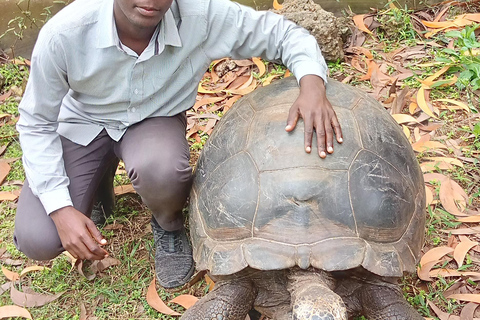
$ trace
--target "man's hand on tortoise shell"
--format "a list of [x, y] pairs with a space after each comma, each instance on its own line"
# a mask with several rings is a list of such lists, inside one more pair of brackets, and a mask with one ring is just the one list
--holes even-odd
[[304, 132], [305, 136], [304, 140], [306, 153], [310, 153], [312, 148], [313, 133], [316, 132], [318, 153], [321, 158], [325, 158], [328, 153], [333, 153], [333, 135], [335, 134], [338, 143], [343, 143], [342, 131], [335, 112], [331, 104], [327, 99], [325, 87], [323, 79], [315, 75], [306, 75], [300, 79], [300, 94], [290, 109], [285, 130], [290, 133], [295, 128], [300, 116], [304, 122]]

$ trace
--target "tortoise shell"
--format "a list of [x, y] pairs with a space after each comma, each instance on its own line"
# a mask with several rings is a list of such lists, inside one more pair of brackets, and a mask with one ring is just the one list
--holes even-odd
[[303, 122], [299, 121], [296, 129], [290, 133], [285, 132], [286, 117], [299, 92], [296, 80], [291, 77], [259, 89], [241, 99], [225, 114], [206, 143], [197, 165], [190, 201], [190, 227], [196, 264], [199, 270], [208, 270], [214, 275], [227, 275], [235, 273], [249, 266], [261, 270], [276, 270], [298, 266], [305, 269], [311, 266], [328, 271], [346, 270], [361, 266], [377, 275], [399, 277], [405, 272], [413, 272], [423, 243], [425, 220], [425, 197], [423, 177], [414, 153], [402, 130], [381, 104], [360, 90], [330, 79], [327, 88], [327, 95], [335, 110], [343, 131], [344, 143], [334, 145], [335, 153], [322, 160], [315, 151], [308, 155], [304, 150]]

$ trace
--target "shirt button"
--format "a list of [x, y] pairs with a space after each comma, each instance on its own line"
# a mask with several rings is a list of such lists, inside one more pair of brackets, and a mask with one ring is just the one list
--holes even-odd
[[137, 90], [136, 88], [134, 91], [135, 94], [138, 94], [139, 92], [138, 88]]
[[134, 107], [132, 107], [131, 110], [132, 112], [136, 112], [136, 108]]

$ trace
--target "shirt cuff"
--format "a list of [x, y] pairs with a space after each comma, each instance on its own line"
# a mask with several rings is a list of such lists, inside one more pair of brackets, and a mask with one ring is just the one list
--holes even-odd
[[303, 63], [303, 64], [296, 66], [295, 70], [291, 70], [295, 76], [297, 80], [298, 84], [300, 84], [300, 80], [303, 76], [308, 75], [316, 75], [322, 78], [323, 79], [325, 84], [327, 84], [327, 71], [323, 65], [319, 63]]
[[73, 206], [73, 205], [68, 188], [62, 188], [40, 194], [39, 198], [44, 208], [48, 215], [49, 215], [54, 211], [67, 206]]

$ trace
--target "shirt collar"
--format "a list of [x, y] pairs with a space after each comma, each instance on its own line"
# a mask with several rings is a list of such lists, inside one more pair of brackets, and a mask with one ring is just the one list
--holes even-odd
[[[113, 0], [105, 0], [103, 5], [99, 13], [98, 24], [98, 37], [97, 48], [105, 48], [118, 45], [119, 41], [113, 13]], [[169, 45], [181, 48], [182, 44], [180, 37], [172, 11], [169, 9], [165, 14], [159, 25], [159, 33], [155, 32], [153, 37], [156, 37], [157, 42], [156, 46], [158, 49], [156, 53], [157, 54], [161, 53], [164, 49], [166, 45]]]

